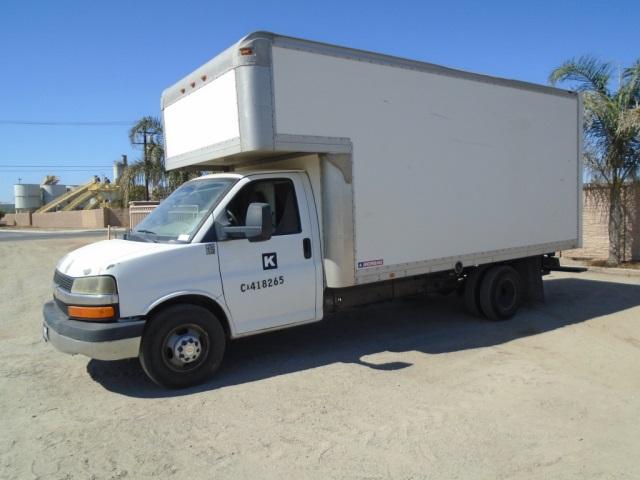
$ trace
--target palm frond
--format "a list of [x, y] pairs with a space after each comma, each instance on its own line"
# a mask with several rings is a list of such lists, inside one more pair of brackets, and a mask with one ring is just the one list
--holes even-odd
[[161, 137], [163, 133], [163, 129], [161, 121], [157, 117], [149, 116], [144, 116], [132, 126], [129, 132], [129, 139], [133, 146], [144, 142], [143, 141], [144, 132], [150, 132], [149, 137], [153, 139], [158, 144], [162, 143], [160, 136]]
[[552, 71], [549, 76], [548, 80], [551, 85], [556, 85], [561, 82], [571, 82], [577, 91], [593, 91], [603, 95], [608, 95], [608, 84], [611, 76], [612, 68], [611, 63], [601, 61], [592, 56], [585, 55], [567, 61]]
[[636, 107], [640, 104], [640, 58], [633, 65], [624, 69], [622, 76], [622, 84], [620, 88], [621, 99], [627, 107], [631, 108]]
[[630, 137], [630, 139], [637, 138], [640, 136], [640, 104], [634, 108], [623, 110], [620, 116], [620, 120], [618, 123], [618, 134]]

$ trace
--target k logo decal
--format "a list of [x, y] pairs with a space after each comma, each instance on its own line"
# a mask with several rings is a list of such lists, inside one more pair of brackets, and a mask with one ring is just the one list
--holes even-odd
[[266, 253], [262, 254], [262, 262], [263, 270], [266, 270], [277, 269], [277, 255], [274, 251], [274, 253]]

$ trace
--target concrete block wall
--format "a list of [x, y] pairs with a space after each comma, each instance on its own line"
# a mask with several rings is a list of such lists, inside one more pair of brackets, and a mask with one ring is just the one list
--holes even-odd
[[11, 226], [15, 226], [15, 214], [5, 214], [0, 221], [0, 225]]
[[[564, 251], [561, 255], [576, 258], [604, 260], [608, 258], [609, 239], [608, 234], [608, 213], [609, 207], [608, 190], [600, 186], [587, 185], [584, 190], [583, 201], [583, 248]], [[45, 228], [102, 228], [108, 225], [129, 228], [129, 209], [114, 209], [107, 208], [103, 209], [36, 214], [26, 213], [6, 214], [1, 221], [5, 225], [21, 227], [30, 226]], [[625, 189], [623, 197], [626, 211], [624, 240], [625, 246], [625, 260], [640, 260], [640, 186], [630, 186]]]
[[101, 228], [105, 227], [105, 209], [96, 209], [92, 210], [62, 211], [47, 213], [36, 213], [32, 214], [32, 226], [40, 228]]
[[125, 208], [121, 208], [117, 209], [113, 208], [107, 208], [106, 211], [106, 216], [105, 221], [107, 225], [119, 227], [129, 228], [129, 209]]
[[129, 224], [129, 209], [117, 209], [103, 208], [105, 209], [63, 211], [44, 213], [27, 213], [7, 214], [1, 219], [2, 224], [9, 226], [47, 228], [84, 228], [88, 229], [97, 228], [103, 228], [107, 226], [122, 227], [128, 228]]
[[22, 227], [27, 226], [31, 226], [31, 213], [14, 213], [12, 214], [5, 214], [3, 218], [0, 221], [3, 224], [9, 226], [17, 226]]
[[[561, 253], [567, 257], [600, 260], [607, 260], [609, 253], [609, 242], [608, 223], [610, 202], [608, 188], [597, 186], [585, 186], [583, 197], [583, 248], [565, 251]], [[625, 206], [625, 226], [623, 239], [624, 243], [625, 260], [630, 261], [640, 260], [640, 186], [630, 186], [623, 191], [623, 202]]]

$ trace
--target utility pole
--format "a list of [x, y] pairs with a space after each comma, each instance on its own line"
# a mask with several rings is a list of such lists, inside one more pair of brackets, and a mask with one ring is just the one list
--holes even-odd
[[145, 200], [150, 201], [149, 188], [149, 183], [148, 174], [149, 168], [147, 156], [147, 134], [148, 134], [147, 130], [143, 130], [143, 154], [145, 169]]
[[138, 145], [143, 145], [143, 162], [144, 166], [145, 190], [145, 198], [147, 201], [150, 200], [149, 189], [149, 181], [148, 174], [150, 167], [148, 157], [148, 144], [147, 135], [151, 135], [155, 133], [154, 131], [150, 131], [146, 129], [140, 132], [143, 136], [143, 142], [132, 142]]

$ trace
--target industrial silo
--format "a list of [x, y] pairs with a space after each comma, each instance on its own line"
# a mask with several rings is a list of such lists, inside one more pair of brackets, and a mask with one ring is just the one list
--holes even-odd
[[124, 170], [127, 166], [127, 155], [122, 155], [121, 160], [122, 161], [114, 161], [113, 168], [113, 182], [116, 183], [123, 173]]
[[58, 184], [46, 184], [41, 186], [44, 204], [47, 204], [67, 192], [67, 186]]
[[39, 208], [42, 204], [40, 185], [36, 184], [14, 184], [14, 195], [16, 212], [22, 212], [33, 211]]

